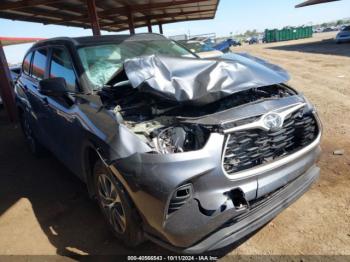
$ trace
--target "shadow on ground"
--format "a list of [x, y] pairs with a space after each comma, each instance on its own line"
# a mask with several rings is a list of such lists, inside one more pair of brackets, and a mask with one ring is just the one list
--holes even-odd
[[[10, 125], [5, 116], [4, 110], [0, 109], [0, 217], [22, 198], [28, 199], [31, 205], [36, 219], [50, 242], [56, 249], [56, 254], [76, 259], [79, 259], [81, 254], [103, 255], [163, 255], [170, 254], [170, 252], [148, 241], [134, 249], [128, 249], [116, 240], [105, 223], [96, 204], [89, 198], [84, 184], [51, 155], [39, 159], [32, 156], [26, 145], [19, 126]], [[243, 242], [241, 242], [216, 252], [216, 256], [222, 257]], [[13, 223], [5, 226], [12, 227], [26, 227], [25, 225]], [[14, 221], [25, 221], [25, 216], [21, 218], [14, 217]], [[6, 241], [6, 236], [0, 234], [0, 241]], [[35, 244], [40, 246], [40, 242]]]
[[267, 49], [287, 51], [293, 51], [309, 53], [313, 53], [329, 55], [345, 56], [350, 57], [350, 43], [347, 43], [337, 44], [334, 39], [325, 39], [325, 40], [307, 43], [297, 44], [283, 45], [268, 47]]

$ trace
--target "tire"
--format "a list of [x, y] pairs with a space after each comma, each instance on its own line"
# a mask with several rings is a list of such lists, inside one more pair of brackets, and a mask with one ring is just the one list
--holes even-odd
[[42, 156], [47, 152], [45, 148], [36, 138], [27, 116], [25, 115], [27, 114], [23, 113], [19, 115], [20, 121], [20, 122], [23, 134], [27, 144], [32, 154], [37, 157], [41, 157]]
[[140, 226], [141, 222], [136, 209], [128, 196], [126, 191], [116, 178], [115, 176], [110, 173], [104, 165], [101, 160], [98, 160], [94, 166], [93, 170], [95, 193], [96, 191], [96, 198], [99, 206], [110, 228], [116, 237], [120, 240], [127, 246], [134, 247], [143, 242], [143, 233]]

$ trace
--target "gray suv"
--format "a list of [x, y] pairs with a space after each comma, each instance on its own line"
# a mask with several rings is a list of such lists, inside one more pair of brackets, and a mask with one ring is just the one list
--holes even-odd
[[320, 151], [321, 126], [316, 111], [304, 96], [285, 84], [290, 77], [282, 68], [246, 54], [229, 54], [216, 59], [200, 59], [193, 53], [177, 43], [157, 34], [141, 34], [132, 36], [125, 35], [75, 38], [55, 38], [36, 43], [25, 56], [22, 69], [15, 88], [18, 111], [25, 137], [33, 153], [37, 155], [49, 150], [86, 184], [91, 197], [96, 199], [107, 222], [117, 238], [129, 245], [136, 245], [148, 239], [176, 252], [194, 254], [223, 247], [240, 239], [261, 227], [301, 196], [319, 176], [319, 169], [316, 165]]

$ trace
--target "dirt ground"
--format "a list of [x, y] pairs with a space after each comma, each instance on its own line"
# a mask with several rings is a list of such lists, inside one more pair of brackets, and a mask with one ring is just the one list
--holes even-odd
[[[305, 94], [316, 107], [323, 124], [322, 154], [319, 164], [321, 168], [321, 178], [305, 195], [237, 249], [233, 250], [230, 254], [270, 254], [315, 255], [350, 254], [350, 192], [349, 188], [350, 176], [350, 44], [336, 45], [332, 39], [336, 35], [333, 33], [317, 34], [311, 39], [261, 45], [237, 47], [233, 50], [239, 52], [246, 52], [270, 61], [283, 67], [290, 73], [291, 77], [290, 85]], [[334, 151], [339, 149], [344, 150], [345, 154], [340, 156], [332, 155]]]
[[[350, 255], [350, 76], [350, 44], [337, 45], [328, 38], [334, 37], [333, 33], [317, 34], [314, 38], [280, 43], [235, 47], [233, 51], [243, 51], [268, 60], [287, 69], [292, 77], [290, 85], [303, 92], [316, 105], [324, 126], [324, 134], [322, 144], [323, 151], [320, 162], [321, 170], [321, 178], [308, 192], [271, 222], [242, 243], [225, 248], [218, 253], [225, 261], [233, 260], [233, 255]], [[38, 160], [29, 153], [18, 127], [8, 124], [3, 110], [0, 110], [0, 255], [59, 255], [75, 259], [84, 254], [133, 254], [148, 255], [169, 253], [160, 247], [148, 242], [133, 250], [125, 248], [114, 238], [103, 221], [96, 204], [88, 198], [85, 186], [51, 155]], [[344, 155], [335, 156], [332, 151], [339, 149], [345, 150]]]

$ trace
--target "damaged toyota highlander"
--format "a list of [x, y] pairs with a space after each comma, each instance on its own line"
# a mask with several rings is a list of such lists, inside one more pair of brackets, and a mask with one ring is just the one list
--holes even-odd
[[116, 237], [128, 245], [134, 246], [147, 239], [179, 253], [196, 254], [226, 246], [257, 230], [301, 196], [319, 176], [319, 169], [316, 165], [320, 151], [321, 126], [315, 109], [302, 94], [287, 85], [290, 76], [282, 68], [246, 54], [228, 54], [216, 59], [201, 59], [177, 43], [157, 34], [140, 34], [132, 36], [127, 35], [52, 39], [38, 42], [27, 52], [15, 90], [19, 116], [25, 137], [33, 153], [39, 155], [47, 149], [87, 184], [88, 192], [98, 203], [106, 220]]

